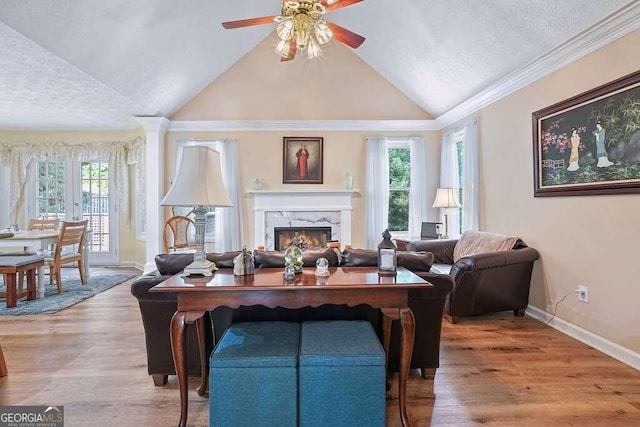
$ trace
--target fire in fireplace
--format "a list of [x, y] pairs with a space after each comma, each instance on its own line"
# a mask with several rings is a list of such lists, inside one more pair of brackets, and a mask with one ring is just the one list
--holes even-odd
[[280, 251], [288, 247], [293, 241], [297, 237], [299, 241], [306, 245], [307, 248], [324, 248], [331, 239], [331, 227], [274, 227], [274, 246], [275, 250]]

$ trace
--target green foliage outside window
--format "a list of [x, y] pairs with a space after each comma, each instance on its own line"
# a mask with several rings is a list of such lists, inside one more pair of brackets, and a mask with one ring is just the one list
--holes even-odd
[[391, 148], [389, 151], [389, 188], [390, 192], [389, 199], [389, 229], [392, 231], [407, 231], [409, 219], [409, 203], [410, 171], [410, 148]]

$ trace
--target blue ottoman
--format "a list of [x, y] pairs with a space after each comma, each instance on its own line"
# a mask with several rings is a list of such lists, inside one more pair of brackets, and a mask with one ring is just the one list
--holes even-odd
[[299, 423], [300, 427], [385, 426], [386, 403], [385, 398], [385, 356], [383, 348], [370, 323], [366, 321], [310, 321], [302, 323], [299, 362]]
[[253, 426], [278, 427], [297, 426], [298, 417], [297, 404], [297, 368], [300, 327], [299, 323], [289, 322], [250, 322], [232, 324], [215, 347], [210, 359], [210, 375], [209, 379], [210, 399], [209, 426], [242, 427]]

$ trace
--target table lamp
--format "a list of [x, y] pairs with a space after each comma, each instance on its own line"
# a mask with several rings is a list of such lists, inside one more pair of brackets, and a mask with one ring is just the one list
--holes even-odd
[[435, 200], [433, 204], [433, 208], [444, 208], [444, 217], [445, 231], [442, 237], [444, 239], [449, 239], [448, 230], [448, 208], [456, 207], [457, 208], [462, 207], [458, 199], [458, 188], [438, 188], [437, 191]]
[[204, 146], [187, 146], [183, 148], [181, 161], [178, 168], [177, 174], [168, 192], [160, 204], [164, 206], [178, 206], [193, 207], [195, 216], [195, 228], [196, 250], [193, 263], [185, 267], [183, 276], [196, 275], [212, 276], [212, 270], [218, 270], [214, 263], [207, 260], [204, 249], [205, 227], [205, 216], [208, 207], [233, 207], [225, 188], [222, 177], [219, 152]]

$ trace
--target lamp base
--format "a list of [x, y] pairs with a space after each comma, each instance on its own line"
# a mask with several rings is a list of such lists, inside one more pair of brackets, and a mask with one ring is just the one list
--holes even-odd
[[180, 277], [184, 277], [194, 275], [212, 276], [212, 271], [218, 270], [217, 266], [212, 262], [206, 259], [203, 261], [195, 261], [184, 268], [184, 270]]

